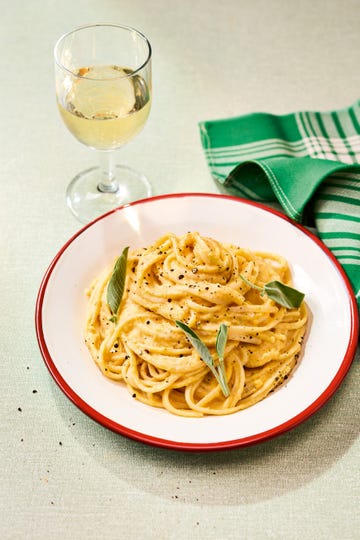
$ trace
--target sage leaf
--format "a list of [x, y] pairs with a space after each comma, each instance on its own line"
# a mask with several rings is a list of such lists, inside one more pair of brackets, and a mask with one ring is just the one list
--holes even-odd
[[219, 358], [223, 359], [224, 355], [225, 348], [227, 340], [228, 332], [228, 327], [226, 324], [222, 323], [219, 328], [216, 341], [216, 350], [219, 357]]
[[244, 276], [240, 273], [240, 277], [251, 287], [261, 291], [261, 295], [267, 294], [268, 297], [273, 300], [280, 305], [289, 308], [299, 308], [305, 296], [305, 294], [301, 292], [296, 289], [286, 285], [276, 280], [268, 283], [263, 287], [260, 287], [250, 281]]
[[183, 330], [191, 344], [192, 344], [198, 353], [201, 358], [212, 371], [214, 370], [214, 362], [210, 352], [207, 347], [202, 341], [200, 337], [186, 324], [176, 319], [176, 325]]
[[297, 290], [278, 281], [273, 281], [268, 283], [264, 286], [264, 290], [268, 296], [270, 298], [279, 304], [288, 308], [299, 308], [304, 298], [305, 294]]
[[181, 321], [177, 320], [175, 322], [178, 327], [183, 330], [187, 337], [190, 342], [197, 351], [200, 357], [210, 369], [217, 381], [220, 386], [223, 393], [226, 398], [229, 394], [230, 393], [223, 373], [219, 373], [215, 367], [213, 358], [208, 348], [202, 341], [200, 337], [187, 325]]
[[108, 284], [107, 291], [107, 302], [112, 313], [115, 317], [114, 322], [116, 321], [116, 316], [123, 296], [125, 284], [127, 264], [127, 258], [129, 247], [125, 247], [122, 253], [115, 263], [113, 271]]
[[221, 382], [220, 384], [223, 390], [225, 397], [228, 397], [230, 394], [230, 392], [226, 378], [226, 375], [224, 361], [224, 355], [228, 334], [228, 326], [222, 322], [217, 333], [216, 344], [216, 349], [218, 356], [219, 361], [218, 372]]

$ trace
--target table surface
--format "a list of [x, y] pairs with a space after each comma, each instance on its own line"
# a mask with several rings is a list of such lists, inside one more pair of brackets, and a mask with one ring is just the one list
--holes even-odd
[[282, 114], [302, 109], [325, 110], [345, 107], [359, 98], [360, 5], [358, 1], [318, 0], [226, 0], [219, 2], [186, 0], [118, 1], [113, 0], [1, 1], [1, 167], [1, 362], [0, 366], [1, 440], [1, 506], [0, 535], [2, 539], [190, 539], [356, 539], [359, 533], [359, 353], [338, 393], [314, 416], [296, 429], [257, 446], [218, 453], [184, 453], [156, 448], [126, 439], [97, 424], [73, 405], [55, 384], [41, 358], [34, 329], [34, 307], [42, 276], [56, 252], [81, 226], [66, 207], [64, 194], [70, 178], [96, 161], [96, 154], [76, 141], [65, 129], [55, 107], [52, 50], [57, 37], [76, 26], [96, 22], [126, 23], [142, 30], [152, 42], [154, 95], [152, 113], [142, 134], [117, 153], [119, 160], [144, 172], [153, 184], [154, 194], [189, 191], [218, 192], [206, 166], [199, 139], [198, 121], [264, 111]]

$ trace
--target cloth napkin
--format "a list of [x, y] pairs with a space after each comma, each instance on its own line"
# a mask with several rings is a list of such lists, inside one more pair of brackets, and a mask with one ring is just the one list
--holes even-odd
[[199, 124], [202, 145], [211, 174], [226, 193], [266, 203], [278, 202], [285, 213], [295, 221], [315, 228], [319, 237], [332, 252], [343, 267], [351, 283], [360, 309], [360, 101], [348, 108], [329, 112], [317, 112], [305, 111], [281, 116], [264, 113], [257, 113], [226, 119], [204, 121]]

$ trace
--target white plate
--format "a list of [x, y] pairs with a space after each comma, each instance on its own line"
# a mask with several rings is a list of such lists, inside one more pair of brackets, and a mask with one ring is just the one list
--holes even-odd
[[[191, 193], [161, 196], [133, 203], [102, 216], [82, 229], [66, 243], [53, 260], [44, 277], [38, 295], [36, 310], [36, 331], [41, 352], [47, 366], [58, 385], [73, 402], [88, 415], [111, 430], [140, 441], [158, 446], [183, 450], [217, 450], [254, 444], [287, 431], [306, 419], [328, 400], [338, 387], [348, 370], [356, 350], [358, 330], [358, 314], [355, 299], [345, 274], [335, 259], [317, 238], [279, 213], [261, 205], [229, 196]], [[261, 402], [243, 411], [223, 417], [186, 418], [174, 416], [164, 410], [150, 407], [132, 399], [125, 387], [104, 377], [91, 358], [84, 344], [83, 334], [86, 302], [85, 289], [101, 269], [119, 255], [124, 246], [136, 247], [148, 245], [165, 233], [183, 234], [190, 230], [253, 250], [271, 251], [286, 257], [290, 263], [295, 287], [304, 292], [312, 318], [305, 345], [305, 352], [295, 372], [285, 385]]]

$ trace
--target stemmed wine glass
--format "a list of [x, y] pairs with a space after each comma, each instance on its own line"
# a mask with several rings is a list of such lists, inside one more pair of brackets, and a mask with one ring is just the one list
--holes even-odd
[[99, 166], [90, 168], [78, 174], [69, 185], [66, 194], [67, 204], [78, 219], [85, 223], [90, 221], [99, 215], [118, 206], [151, 195], [151, 186], [144, 175], [123, 165], [115, 165], [114, 156], [115, 151], [137, 135], [143, 127], [149, 115], [151, 104], [151, 46], [148, 40], [142, 33], [131, 27], [112, 24], [94, 24], [78, 28], [62, 36], [57, 42], [54, 48], [57, 104], [62, 118], [69, 131], [83, 144], [98, 151]]

